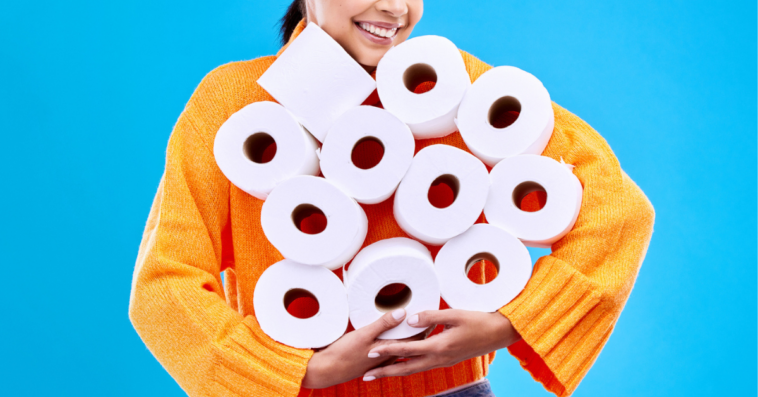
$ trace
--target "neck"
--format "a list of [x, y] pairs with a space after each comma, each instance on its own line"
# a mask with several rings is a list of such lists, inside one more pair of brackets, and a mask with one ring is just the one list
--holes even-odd
[[376, 70], [376, 66], [369, 66], [361, 64], [361, 65], [367, 73], [371, 74]]

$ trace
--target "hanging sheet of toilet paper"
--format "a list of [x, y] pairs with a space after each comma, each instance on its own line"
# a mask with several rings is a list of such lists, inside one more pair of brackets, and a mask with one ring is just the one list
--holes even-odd
[[[336, 41], [314, 24], [309, 24], [257, 81], [277, 102], [252, 103], [231, 116], [215, 135], [214, 154], [219, 167], [234, 186], [264, 201], [260, 219], [265, 235], [286, 260], [270, 265], [260, 278], [254, 292], [254, 311], [263, 331], [276, 341], [298, 348], [323, 348], [344, 334], [348, 320], [357, 329], [372, 323], [388, 311], [403, 307], [409, 315], [439, 308], [441, 298], [452, 308], [492, 312], [507, 304], [523, 290], [531, 275], [531, 259], [525, 246], [548, 247], [571, 231], [581, 209], [582, 187], [571, 166], [541, 155], [552, 134], [554, 119], [549, 93], [536, 77], [513, 66], [500, 66], [487, 71], [472, 84], [459, 50], [450, 40], [435, 35], [412, 38], [390, 49], [378, 63], [375, 81]], [[378, 241], [363, 248], [369, 225], [361, 204], [371, 205], [393, 199], [394, 218], [408, 237]], [[446, 136], [459, 131], [469, 151], [446, 145], [430, 145], [414, 155], [415, 140]], [[295, 299], [312, 299], [317, 309], [303, 318], [287, 308]], [[406, 338], [422, 331], [404, 323], [380, 336], [386, 339]], [[470, 270], [487, 265], [494, 270], [494, 278], [472, 281]], [[368, 164], [355, 159], [367, 144], [379, 156]], [[383, 108], [359, 106], [376, 88]], [[432, 201], [431, 191], [444, 185], [448, 192], [448, 202]], [[331, 271], [344, 266], [344, 283]], [[441, 246], [435, 259], [426, 246]], [[475, 224], [483, 213], [488, 223]], [[315, 216], [319, 221], [306, 226]]]

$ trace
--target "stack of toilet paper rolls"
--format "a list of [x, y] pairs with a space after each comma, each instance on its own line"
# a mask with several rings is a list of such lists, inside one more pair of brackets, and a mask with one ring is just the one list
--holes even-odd
[[[263, 331], [277, 341], [298, 348], [320, 348], [343, 336], [349, 321], [357, 329], [372, 323], [386, 312], [403, 306], [409, 315], [439, 308], [441, 297], [452, 308], [494, 312], [518, 296], [531, 275], [531, 258], [525, 246], [548, 247], [571, 230], [579, 213], [583, 189], [570, 166], [541, 155], [552, 134], [554, 117], [549, 94], [537, 77], [514, 67], [502, 66], [487, 71], [472, 84], [460, 52], [452, 42], [436, 35], [413, 38], [389, 50], [378, 64], [375, 81], [343, 48], [315, 24], [309, 24], [257, 81], [277, 102], [254, 102], [234, 114], [218, 129], [213, 150], [219, 169], [238, 188], [264, 201], [260, 217], [265, 236], [285, 259], [269, 267], [261, 276], [254, 291], [255, 314]], [[409, 237], [381, 240], [363, 248], [369, 222], [360, 204], [369, 205], [385, 201], [394, 194], [394, 218]], [[318, 300], [318, 313], [308, 318], [298, 318], [287, 312], [286, 303], [304, 294]], [[446, 136], [458, 130], [471, 153], [448, 145], [431, 145], [415, 153], [415, 140]], [[368, 166], [353, 163], [353, 150], [368, 140], [384, 149], [379, 162]], [[470, 268], [486, 260], [497, 267], [497, 277], [485, 284], [473, 283], [467, 275]], [[452, 190], [453, 202], [443, 208], [429, 201], [428, 190], [442, 182]], [[423, 331], [403, 324], [379, 336], [386, 339], [403, 339]], [[320, 230], [303, 230], [301, 220], [315, 213], [323, 216], [327, 224]], [[522, 210], [522, 200], [533, 193], [542, 194], [543, 208]], [[384, 108], [360, 106], [375, 89]], [[379, 293], [393, 284], [403, 287], [392, 301]], [[422, 82], [434, 82], [433, 88], [420, 94], [416, 88]], [[434, 260], [427, 246], [442, 246]], [[350, 264], [343, 272], [344, 283], [333, 271]], [[488, 223], [474, 224], [483, 212]]]

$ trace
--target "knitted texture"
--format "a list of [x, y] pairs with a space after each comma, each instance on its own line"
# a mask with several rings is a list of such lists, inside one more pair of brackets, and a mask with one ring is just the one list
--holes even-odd
[[[221, 66], [207, 75], [191, 97], [169, 138], [165, 170], [150, 212], [136, 263], [130, 299], [129, 316], [136, 330], [151, 352], [190, 396], [345, 396], [428, 396], [485, 377], [495, 353], [468, 360], [448, 368], [436, 369], [402, 378], [386, 378], [371, 382], [356, 380], [313, 392], [300, 388], [312, 351], [288, 347], [265, 336], [256, 320], [253, 304], [253, 290], [263, 271], [283, 258], [267, 240], [259, 224], [262, 202], [230, 184], [216, 165], [212, 151], [216, 131], [234, 113], [249, 103], [275, 100], [255, 82], [277, 58], [272, 56]], [[623, 171], [606, 141], [586, 123], [555, 104], [555, 130], [543, 155], [575, 165], [574, 172], [584, 187], [582, 208], [573, 231], [552, 246], [552, 254], [539, 259], [524, 292], [499, 311], [508, 318], [524, 339], [508, 349], [534, 378], [558, 396], [570, 395], [584, 377], [609, 337], [634, 284], [653, 232], [654, 210], [648, 199]], [[392, 198], [382, 203], [363, 206], [370, 224], [364, 246], [385, 238], [407, 236], [393, 219]], [[458, 132], [445, 137], [416, 141], [416, 151], [433, 144], [447, 144], [469, 151]], [[472, 81], [491, 68], [471, 55], [461, 52]], [[379, 105], [375, 92], [365, 104]], [[303, 30], [301, 22], [291, 40]], [[434, 256], [440, 247], [429, 247]]]

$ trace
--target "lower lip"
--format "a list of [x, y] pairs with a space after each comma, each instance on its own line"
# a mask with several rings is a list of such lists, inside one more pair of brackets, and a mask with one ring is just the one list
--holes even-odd
[[383, 45], [391, 45], [393, 41], [394, 36], [390, 38], [381, 38], [366, 31], [360, 27], [356, 24], [353, 25], [363, 34], [364, 38], [365, 37], [372, 42], [376, 44]]

